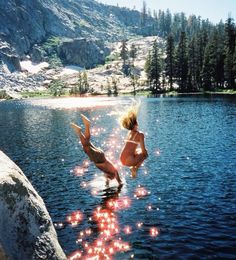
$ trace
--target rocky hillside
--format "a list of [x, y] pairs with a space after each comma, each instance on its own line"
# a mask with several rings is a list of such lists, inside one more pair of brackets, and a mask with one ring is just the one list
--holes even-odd
[[[16, 58], [19, 56], [22, 60], [27, 55], [37, 57], [36, 60], [42, 58], [43, 54], [37, 55], [41, 49], [37, 47], [42, 45], [51, 37], [58, 37], [63, 43], [65, 37], [67, 43], [61, 48], [65, 50], [69, 39], [85, 38], [86, 40], [115, 41], [119, 40], [125, 35], [135, 33], [135, 27], [139, 24], [140, 18], [140, 12], [123, 8], [108, 6], [104, 5], [93, 0], [26, 0], [10, 0], [8, 1], [0, 1], [0, 59], [7, 64], [10, 70], [19, 69], [19, 64]], [[98, 44], [98, 51], [93, 55], [105, 50], [102, 46]], [[63, 51], [65, 62], [70, 62]]]
[[[91, 87], [96, 92], [104, 92], [108, 81], [117, 80], [119, 84], [125, 87], [131, 84], [129, 79], [120, 72], [121, 60], [114, 60], [113, 62], [97, 68], [97, 65], [104, 64], [107, 56], [112, 52], [117, 52], [116, 48], [121, 40], [125, 38], [136, 37], [140, 32], [140, 13], [135, 10], [104, 5], [93, 0], [10, 0], [0, 2], [0, 99], [6, 96], [6, 91], [11, 93], [15, 97], [16, 92], [27, 91], [36, 91], [46, 87], [54, 79], [63, 76], [63, 67], [70, 65], [74, 65], [86, 69], [93, 69], [88, 71], [88, 75]], [[21, 64], [26, 61], [32, 62], [36, 64], [48, 62], [50, 68], [33, 74]], [[66, 78], [67, 86], [73, 86], [73, 82], [77, 80], [77, 76]], [[137, 67], [136, 73], [141, 81], [143, 76], [140, 64]], [[140, 55], [140, 59], [143, 59], [144, 55]]]
[[[110, 45], [111, 52], [109, 58], [110, 56], [112, 60], [106, 62], [106, 64], [97, 67], [86, 71], [88, 78], [89, 87], [96, 93], [108, 94], [108, 89], [110, 86], [112, 93], [113, 91], [114, 85], [116, 85], [118, 93], [128, 93], [133, 92], [134, 88], [131, 76], [126, 76], [122, 68], [123, 62], [120, 57], [121, 42], [115, 42]], [[135, 90], [144, 90], [145, 88], [147, 78], [144, 70], [145, 64], [148, 54], [152, 47], [154, 40], [157, 40], [159, 46], [163, 47], [164, 42], [161, 38], [154, 36], [148, 37], [138, 37], [131, 39], [127, 42], [127, 47], [129, 51], [132, 45], [134, 45], [137, 51], [133, 66], [132, 73], [135, 77]], [[60, 78], [64, 83], [65, 81], [69, 89], [78, 83], [78, 72], [75, 70], [70, 73], [71, 74], [63, 73], [67, 70], [62, 70], [59, 74], [55, 75], [56, 78]]]

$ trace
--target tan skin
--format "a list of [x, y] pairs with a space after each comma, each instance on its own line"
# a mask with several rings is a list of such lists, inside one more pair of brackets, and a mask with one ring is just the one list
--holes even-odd
[[[128, 136], [127, 140], [132, 140], [138, 142], [140, 146], [141, 150], [142, 151], [137, 151], [138, 144], [137, 144], [130, 142], [126, 142], [124, 147], [123, 148], [120, 156], [120, 160], [123, 165], [126, 166], [130, 167], [132, 175], [132, 177], [136, 177], [136, 174], [138, 169], [146, 158], [148, 157], [148, 154], [145, 145], [144, 139], [144, 135], [143, 133], [138, 131], [138, 124], [136, 124], [132, 130], [128, 133]], [[133, 139], [134, 137], [135, 135], [135, 139]]]
[[[90, 141], [90, 120], [85, 116], [81, 114], [82, 119], [85, 126], [85, 131], [83, 134], [81, 127], [80, 127], [74, 123], [71, 123], [71, 127], [73, 128], [80, 139], [84, 151], [89, 155], [90, 149], [88, 149], [88, 145], [89, 145], [93, 146], [94, 149], [99, 150], [101, 150], [99, 148], [95, 147]], [[105, 160], [103, 163], [95, 163], [96, 167], [102, 171], [104, 172], [105, 176], [107, 179], [107, 185], [108, 183], [108, 179], [112, 179], [115, 178], [120, 186], [122, 185], [122, 182], [120, 178], [117, 170], [110, 160], [109, 161], [106, 157]]]

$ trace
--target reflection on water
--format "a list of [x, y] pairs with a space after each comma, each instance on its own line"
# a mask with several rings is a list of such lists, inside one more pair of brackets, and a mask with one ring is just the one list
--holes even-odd
[[[53, 99], [17, 101], [0, 102], [0, 139], [1, 149], [5, 152], [20, 166], [44, 200], [56, 227], [60, 243], [69, 258], [101, 255], [116, 259], [126, 259], [193, 258], [235, 258], [236, 224], [236, 130], [236, 109], [235, 100], [226, 98], [215, 98], [193, 97], [191, 98], [143, 98], [139, 116], [139, 126], [146, 136], [146, 145], [149, 151], [149, 157], [135, 179], [131, 178], [127, 168], [121, 167], [118, 159], [126, 132], [120, 128], [118, 121], [119, 114], [131, 102], [131, 98]], [[81, 111], [92, 120], [92, 141], [98, 146], [102, 147], [111, 161], [116, 163], [125, 185], [118, 191], [115, 183], [111, 183], [110, 189], [106, 187], [103, 175], [93, 164], [89, 162], [69, 124], [73, 121], [82, 126], [80, 115]]]
[[38, 106], [47, 108], [52, 109], [70, 109], [83, 108], [102, 107], [115, 106], [117, 103], [117, 99], [115, 98], [100, 97], [80, 98], [75, 98], [77, 97], [71, 98], [72, 97], [68, 98], [53, 98], [41, 99], [25, 100], [25, 103], [34, 106]]

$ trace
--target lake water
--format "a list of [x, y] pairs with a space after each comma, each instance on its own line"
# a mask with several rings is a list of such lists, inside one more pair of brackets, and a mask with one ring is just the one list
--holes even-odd
[[[118, 259], [203, 259], [236, 258], [236, 99], [232, 97], [213, 97], [193, 96], [195, 97], [142, 98], [139, 116], [139, 127], [146, 135], [146, 145], [149, 152], [149, 157], [140, 169], [136, 178], [132, 179], [127, 168], [121, 168], [118, 161], [119, 154], [127, 131], [120, 129], [118, 121], [119, 113], [131, 103], [131, 98], [46, 99], [42, 100], [6, 101], [0, 102], [0, 148], [19, 165], [43, 199], [56, 227], [60, 244], [67, 255], [71, 256], [76, 252], [84, 259], [85, 255], [100, 254], [102, 260], [105, 255]], [[114, 181], [108, 190], [104, 185], [103, 174], [89, 162], [69, 124], [72, 120], [81, 125], [80, 113], [87, 115], [92, 121], [93, 142], [104, 149], [108, 157], [118, 165], [124, 184], [121, 190], [117, 190]], [[78, 224], [71, 225], [72, 218], [77, 218]]]

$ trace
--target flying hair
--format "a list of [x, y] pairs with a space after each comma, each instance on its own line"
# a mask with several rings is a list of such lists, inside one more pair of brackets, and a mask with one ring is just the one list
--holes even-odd
[[128, 108], [123, 114], [120, 119], [120, 122], [123, 128], [124, 127], [125, 129], [132, 130], [134, 128], [137, 123], [137, 119], [138, 111], [140, 106], [140, 102], [135, 101], [135, 103]]

